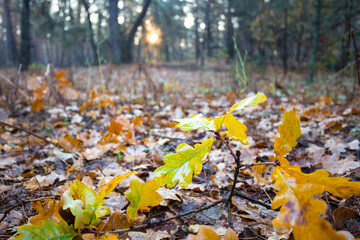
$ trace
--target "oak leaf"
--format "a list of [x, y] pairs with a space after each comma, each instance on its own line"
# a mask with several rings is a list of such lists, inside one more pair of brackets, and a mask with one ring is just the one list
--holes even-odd
[[66, 222], [62, 221], [58, 224], [55, 222], [49, 220], [45, 220], [42, 226], [28, 224], [23, 226], [19, 227], [18, 231], [19, 235], [16, 236], [15, 239], [20, 240], [20, 239], [33, 240], [59, 240], [57, 239], [66, 240], [70, 240], [74, 238], [74, 237], [78, 235], [75, 231], [72, 225], [68, 226]]
[[266, 101], [267, 99], [265, 95], [263, 93], [259, 92], [255, 95], [250, 97], [248, 97], [235, 104], [230, 108], [229, 112], [231, 113], [231, 112], [239, 110], [247, 106], [254, 106], [258, 105], [258, 104]]
[[273, 169], [274, 188], [279, 191], [273, 200], [272, 207], [274, 209], [281, 207], [279, 214], [273, 221], [274, 228], [279, 232], [285, 232], [292, 228], [295, 239], [347, 239], [341, 234], [336, 232], [328, 222], [320, 217], [326, 213], [327, 206], [325, 202], [321, 200], [315, 199], [312, 197], [327, 191], [339, 197], [348, 198], [351, 196], [360, 194], [360, 182], [349, 182], [350, 178], [334, 177], [329, 177], [329, 173], [324, 170], [318, 170], [310, 174], [302, 173], [299, 166], [288, 167], [286, 166], [278, 166]]
[[231, 229], [230, 228], [226, 230], [225, 235], [223, 238], [219, 238], [221, 237], [211, 228], [207, 226], [203, 225], [202, 224], [199, 228], [198, 233], [195, 235], [189, 235], [187, 238], [187, 240], [222, 240], [220, 239], [227, 240], [238, 240], [238, 237], [236, 233]]
[[197, 129], [202, 128], [205, 130], [210, 130], [214, 131], [215, 130], [214, 121], [208, 118], [202, 117], [204, 116], [200, 113], [201, 114], [197, 114], [191, 117], [180, 119], [173, 119], [178, 122], [179, 122], [175, 127], [179, 128], [183, 131], [187, 132], [188, 131], [196, 130]]
[[300, 124], [300, 116], [293, 110], [291, 110], [284, 113], [284, 118], [283, 123], [278, 126], [278, 130], [280, 134], [280, 136], [275, 138], [274, 149], [274, 153], [276, 154], [276, 158], [279, 160], [282, 165], [289, 165], [288, 162], [283, 156], [290, 152], [293, 146], [294, 148], [297, 144], [297, 143], [296, 139], [300, 137], [301, 133]]
[[202, 162], [205, 161], [207, 155], [210, 151], [213, 143], [215, 140], [214, 138], [205, 139], [201, 144], [197, 144], [193, 147], [185, 143], [183, 143], [177, 146], [177, 152], [175, 153], [165, 155], [163, 159], [166, 164], [155, 170], [155, 176], [161, 177], [159, 176], [165, 175], [165, 181], [168, 187], [172, 187], [179, 181], [181, 188], [185, 188], [191, 183], [193, 172], [195, 175], [199, 175], [202, 169]]
[[155, 191], [161, 186], [161, 185], [156, 178], [144, 183], [140, 183], [137, 179], [130, 182], [130, 192], [125, 193], [127, 199], [128, 199], [132, 206], [128, 206], [127, 211], [128, 215], [133, 221], [138, 214], [138, 210], [144, 211], [148, 211], [150, 207], [156, 206], [160, 204], [163, 200], [160, 194]]
[[36, 201], [35, 203], [32, 203], [32, 207], [35, 209], [38, 214], [39, 215], [34, 216], [30, 219], [30, 223], [35, 225], [42, 226], [45, 219], [46, 220], [51, 220], [57, 223], [60, 223], [63, 219], [59, 213], [59, 211], [61, 207], [60, 201], [58, 200], [49, 199], [45, 199], [45, 202]]
[[99, 218], [106, 215], [110, 214], [110, 209], [102, 204], [104, 204], [104, 199], [109, 193], [113, 191], [116, 186], [124, 179], [128, 176], [134, 172], [130, 172], [124, 175], [120, 175], [114, 178], [101, 189], [99, 190], [98, 194], [95, 194], [94, 190], [93, 190], [77, 179], [73, 184], [69, 185], [69, 190], [65, 191], [63, 195], [63, 208], [64, 210], [69, 208], [71, 212], [75, 217], [75, 222], [74, 227], [77, 229], [81, 228], [86, 225], [96, 225], [100, 223]]

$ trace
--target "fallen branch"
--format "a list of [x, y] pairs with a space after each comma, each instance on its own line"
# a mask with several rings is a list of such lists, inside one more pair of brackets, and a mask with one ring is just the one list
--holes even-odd
[[200, 212], [211, 208], [221, 203], [223, 203], [227, 201], [227, 198], [223, 198], [223, 199], [213, 202], [213, 203], [203, 207], [193, 210], [180, 214], [177, 215], [173, 217], [168, 218], [158, 221], [150, 223], [139, 225], [129, 228], [125, 229], [121, 229], [112, 231], [109, 232], [112, 233], [123, 233], [131, 231], [149, 227], [149, 226], [163, 223], [169, 221], [186, 216], [191, 214]]

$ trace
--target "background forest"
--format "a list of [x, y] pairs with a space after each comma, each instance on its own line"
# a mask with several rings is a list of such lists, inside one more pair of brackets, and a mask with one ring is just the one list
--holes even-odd
[[314, 70], [337, 71], [345, 67], [355, 59], [348, 31], [354, 28], [355, 39], [360, 37], [358, 26], [360, 13], [360, 5], [353, 0], [254, 0], [208, 0], [204, 1], [198, 0], [89, 0], [2, 0], [0, 11], [0, 66], [7, 67], [23, 63], [23, 69], [33, 66], [45, 65], [51, 63], [58, 67], [83, 66], [102, 64], [110, 62], [117, 64], [139, 61], [163, 61], [192, 59], [202, 66], [205, 61], [224, 59], [232, 60], [235, 56], [233, 36], [241, 53], [247, 52], [248, 60], [260, 69], [276, 65], [286, 73], [289, 70], [309, 70], [308, 80], [312, 82]]
[[33, 240], [65, 239], [70, 240], [158, 240], [162, 239], [213, 240], [265, 239], [272, 240], [360, 240], [360, 2], [355, 0], [0, 0], [0, 239]]

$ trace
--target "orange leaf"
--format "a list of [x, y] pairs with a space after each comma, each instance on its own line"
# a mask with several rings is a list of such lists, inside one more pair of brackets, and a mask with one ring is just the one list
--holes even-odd
[[79, 109], [79, 113], [80, 113], [84, 110], [92, 106], [92, 102], [85, 102]]
[[55, 75], [55, 78], [59, 80], [60, 79], [66, 76], [66, 72], [62, 71], [58, 71]]
[[[187, 239], [188, 240], [221, 240], [221, 239], [213, 229], [207, 226], [203, 225], [202, 224], [199, 228], [197, 235], [189, 235]], [[223, 239], [226, 240], [238, 240], [238, 236], [237, 235], [231, 228], [227, 229], [225, 235]]]
[[43, 101], [41, 99], [37, 99], [32, 103], [31, 107], [32, 111], [37, 112], [39, 112], [44, 106]]
[[34, 216], [30, 219], [30, 223], [35, 225], [42, 226], [45, 219], [46, 220], [51, 220], [57, 223], [60, 223], [63, 219], [59, 213], [59, 211], [62, 207], [59, 200], [47, 199], [46, 198], [44, 203], [37, 201], [34, 203], [32, 203], [32, 207], [35, 209], [38, 214], [39, 215]]
[[46, 83], [42, 85], [38, 88], [34, 90], [32, 90], [34, 94], [35, 99], [42, 99], [45, 94], [47, 90], [48, 84]]

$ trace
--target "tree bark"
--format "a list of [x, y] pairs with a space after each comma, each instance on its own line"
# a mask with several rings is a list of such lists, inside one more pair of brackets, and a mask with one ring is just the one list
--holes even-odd
[[311, 54], [309, 62], [309, 67], [308, 72], [307, 83], [309, 84], [313, 82], [314, 69], [315, 65], [316, 54], [317, 50], [317, 46], [319, 34], [320, 27], [321, 21], [321, 16], [322, 0], [316, 0], [316, 6], [315, 4], [316, 9], [316, 13], [314, 25], [313, 40], [312, 45]]
[[234, 42], [233, 40], [234, 30], [232, 22], [232, 14], [231, 10], [233, 6], [233, 0], [228, 0], [228, 4], [227, 21], [227, 33], [226, 37], [228, 56], [228, 60], [230, 60], [234, 58]]
[[85, 10], [87, 14], [87, 18], [89, 30], [90, 36], [90, 44], [93, 51], [93, 58], [92, 63], [96, 65], [98, 62], [98, 56], [97, 49], [94, 37], [94, 32], [92, 26], [92, 24], [90, 18], [89, 6], [87, 2], [87, 0], [82, 0], [82, 2], [84, 6]]
[[109, 21], [110, 37], [111, 51], [112, 63], [116, 64], [120, 64], [121, 60], [120, 38], [120, 34], [118, 20], [117, 21], [119, 11], [118, 6], [118, 0], [109, 0]]
[[11, 65], [15, 65], [17, 63], [18, 59], [18, 54], [16, 46], [16, 43], [14, 35], [12, 22], [10, 4], [10, 0], [5, 0], [3, 1], [4, 5], [4, 9], [5, 23], [6, 31], [7, 45], [8, 59], [10, 59], [11, 63]]
[[23, 69], [26, 70], [28, 69], [30, 62], [30, 49], [31, 51], [30, 42], [30, 0], [23, 0], [22, 12], [21, 21], [21, 50], [20, 63], [22, 63]]
[[206, 32], [207, 34], [206, 42], [206, 46], [208, 54], [208, 57], [211, 58], [212, 56], [211, 41], [212, 43], [211, 25], [210, 13], [211, 11], [211, 0], [208, 0], [206, 1], [205, 16]]
[[[345, 37], [343, 40], [341, 47], [341, 54], [340, 61], [337, 65], [339, 66], [336, 66], [336, 70], [339, 70], [346, 66], [349, 59], [349, 53], [350, 41], [350, 37]], [[352, 16], [351, 12], [353, 7], [353, 0], [344, 0], [345, 2], [345, 10], [344, 19], [345, 23], [344, 30], [344, 37], [348, 33], [350, 32], [351, 28]]]
[[152, 0], [144, 0], [143, 7], [141, 12], [137, 18], [130, 31], [128, 37], [127, 37], [123, 48], [122, 61], [123, 62], [127, 63], [132, 62], [132, 48], [134, 40], [135, 35], [137, 31], [137, 29], [142, 23], [142, 22], [146, 15], [146, 13], [150, 5], [151, 1]]
[[284, 75], [286, 75], [288, 67], [287, 64], [287, 32], [288, 24], [287, 26], [288, 13], [287, 0], [285, 0], [284, 21], [284, 25], [283, 42], [283, 58], [282, 56], [283, 64], [283, 71]]

